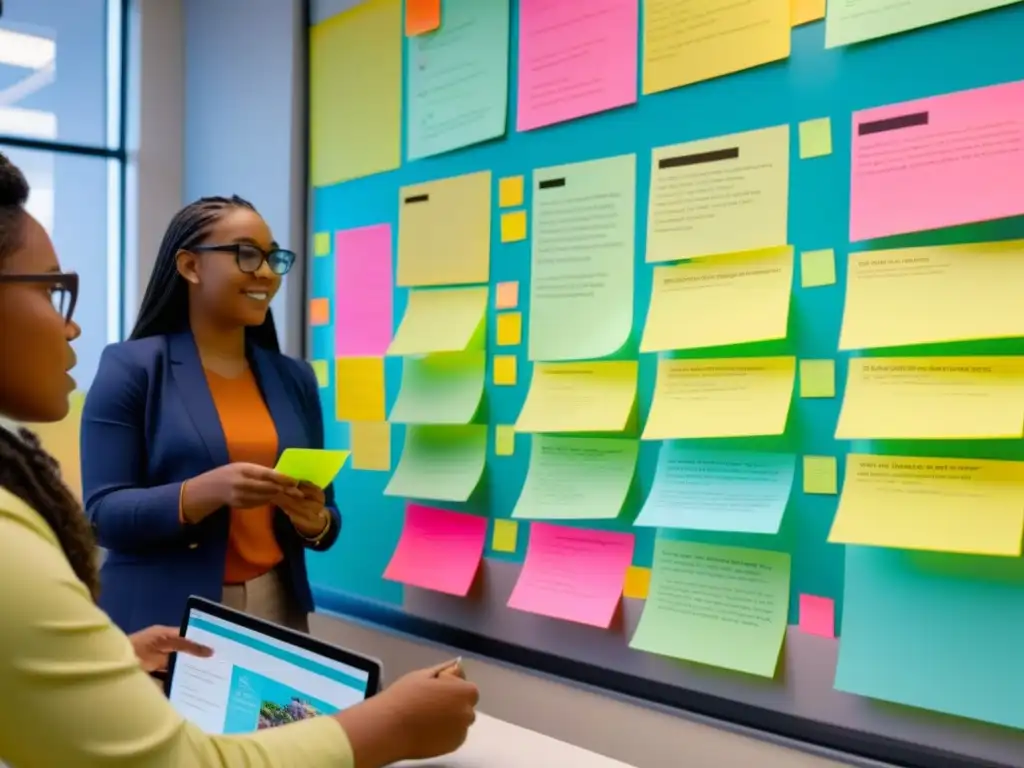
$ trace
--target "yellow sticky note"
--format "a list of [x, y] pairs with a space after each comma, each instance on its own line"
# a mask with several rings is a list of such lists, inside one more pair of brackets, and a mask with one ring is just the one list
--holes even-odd
[[521, 241], [526, 238], [527, 221], [525, 209], [502, 214], [501, 219], [501, 242], [506, 243]]
[[309, 324], [313, 327], [327, 325], [330, 323], [330, 304], [328, 298], [315, 298], [310, 300], [309, 307]]
[[800, 397], [805, 398], [835, 398], [835, 361], [830, 359], [821, 360], [800, 360]]
[[314, 235], [314, 256], [322, 256], [329, 255], [331, 251], [331, 242], [330, 233], [326, 232], [319, 232]]
[[362, 357], [358, 358], [337, 358], [335, 373], [336, 407], [336, 419], [340, 421], [383, 421], [385, 417], [385, 379], [383, 358], [373, 357]]
[[801, 159], [806, 159], [830, 155], [832, 151], [832, 139], [830, 118], [825, 117], [801, 122], [799, 126], [799, 151]]
[[580, 363], [538, 363], [534, 365], [528, 393], [516, 423], [516, 431], [534, 433], [567, 432], [622, 432], [627, 428], [637, 396], [638, 361], [596, 361]]
[[391, 426], [389, 422], [383, 421], [352, 421], [349, 426], [350, 443], [352, 454], [352, 467], [357, 470], [390, 471], [391, 467]]
[[791, 24], [794, 27], [824, 18], [826, 11], [826, 0], [790, 0]]
[[493, 376], [494, 384], [501, 386], [514, 386], [517, 382], [517, 358], [513, 355], [496, 355], [493, 360]]
[[495, 429], [495, 453], [499, 456], [509, 456], [514, 455], [515, 447], [515, 431], [513, 425], [497, 425]]
[[639, 566], [630, 566], [627, 571], [623, 589], [623, 596], [627, 598], [640, 599], [645, 599], [648, 597], [651, 575], [651, 569]]
[[497, 344], [500, 346], [514, 346], [521, 343], [522, 327], [522, 316], [520, 312], [506, 312], [497, 314]]
[[806, 251], [801, 253], [801, 286], [806, 288], [832, 285], [836, 283], [835, 255], [833, 249], [820, 249], [822, 250]]
[[483, 343], [481, 329], [485, 320], [488, 301], [488, 287], [475, 287], [416, 290], [410, 291], [404, 315], [387, 351], [387, 355], [402, 356], [465, 351], [476, 341]]
[[499, 207], [515, 207], [523, 204], [524, 198], [524, 180], [523, 176], [516, 176], [512, 177], [506, 177], [499, 180]]
[[492, 550], [499, 552], [513, 553], [517, 551], [518, 539], [518, 524], [516, 520], [500, 519], [496, 519], [494, 523], [492, 538]]
[[498, 283], [496, 287], [495, 298], [495, 307], [498, 309], [515, 309], [518, 305], [519, 284], [518, 281], [507, 281]]
[[314, 372], [319, 388], [326, 388], [329, 384], [329, 365], [327, 360], [312, 360], [310, 364]]
[[835, 457], [829, 456], [803, 456], [803, 489], [806, 494], [836, 495], [837, 491], [837, 461]]
[[954, 458], [924, 458], [851, 454], [847, 458], [844, 486], [828, 540], [835, 543], [994, 556], [1020, 556], [1024, 518], [1024, 466], [1021, 462]]

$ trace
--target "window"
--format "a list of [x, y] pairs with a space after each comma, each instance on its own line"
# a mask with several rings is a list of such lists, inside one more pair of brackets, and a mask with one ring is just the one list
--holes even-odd
[[81, 289], [75, 317], [83, 331], [75, 347], [80, 362], [75, 376], [83, 390], [91, 384], [103, 347], [123, 336], [122, 311], [125, 146], [123, 66], [128, 0], [7, 0], [0, 7], [0, 150], [23, 170], [32, 189], [28, 209], [50, 233], [64, 269], [81, 274]]

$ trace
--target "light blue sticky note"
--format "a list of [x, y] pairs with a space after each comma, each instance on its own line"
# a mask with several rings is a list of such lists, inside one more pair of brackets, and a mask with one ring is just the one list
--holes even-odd
[[407, 83], [406, 88], [407, 156], [410, 160], [439, 154], [502, 136], [506, 133], [509, 44], [509, 0], [443, 0], [441, 13], [442, 25], [437, 31], [406, 38]]
[[862, 696], [1020, 729], [1024, 727], [1024, 709], [1021, 705], [1021, 682], [1024, 678], [1024, 562], [1021, 558], [981, 557], [850, 546], [846, 548], [844, 601], [835, 688]]
[[713, 450], [694, 450], [681, 441], [668, 441], [662, 444], [652, 489], [636, 521], [637, 526], [749, 533], [774, 534], [778, 532], [791, 493], [797, 458], [792, 454]]

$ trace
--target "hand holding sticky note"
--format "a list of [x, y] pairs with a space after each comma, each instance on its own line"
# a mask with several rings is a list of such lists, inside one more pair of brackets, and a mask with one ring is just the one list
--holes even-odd
[[275, 471], [301, 482], [307, 482], [323, 489], [333, 481], [343, 466], [349, 455], [348, 450], [333, 450], [294, 448], [289, 448], [282, 453], [275, 467]]

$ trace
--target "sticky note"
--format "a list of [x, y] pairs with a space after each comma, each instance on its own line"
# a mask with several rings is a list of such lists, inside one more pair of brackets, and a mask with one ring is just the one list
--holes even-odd
[[391, 471], [391, 424], [385, 421], [352, 421], [349, 425], [349, 434], [353, 468], [359, 470], [382, 471]]
[[497, 284], [495, 295], [495, 305], [496, 309], [514, 309], [518, 306], [519, 290], [519, 285], [518, 281], [505, 281]]
[[502, 386], [514, 386], [517, 382], [517, 358], [513, 355], [495, 355], [493, 362], [494, 367], [493, 372], [494, 385]]
[[833, 599], [804, 594], [800, 594], [799, 599], [799, 630], [805, 633], [828, 638], [835, 638], [835, 607]]
[[329, 365], [327, 360], [314, 360], [309, 362], [313, 370], [319, 387], [324, 388], [329, 385]]
[[335, 357], [376, 356], [385, 355], [392, 340], [394, 283], [392, 268], [392, 234], [390, 225], [380, 224], [338, 231], [336, 236], [334, 263], [334, 305]]
[[527, 222], [525, 209], [501, 214], [501, 242], [506, 243], [521, 241], [526, 238]]
[[837, 458], [832, 456], [804, 456], [803, 461], [803, 491], [808, 494], [835, 495], [838, 489], [837, 468]]
[[791, 25], [795, 27], [824, 18], [826, 14], [826, 0], [790, 0], [791, 20]]
[[331, 250], [331, 242], [330, 233], [326, 232], [319, 232], [314, 235], [314, 256], [322, 256], [329, 255]]
[[623, 597], [635, 599], [646, 599], [648, 595], [649, 591], [651, 575], [651, 569], [639, 566], [630, 566], [627, 570], [623, 590]]
[[486, 356], [483, 350], [458, 353], [446, 353], [402, 358], [402, 383], [388, 419], [393, 423], [412, 424], [469, 424], [478, 410], [484, 393], [486, 374]]
[[336, 418], [340, 421], [383, 421], [385, 417], [385, 379], [383, 358], [363, 357], [365, 358], [339, 358], [335, 362]]
[[521, 343], [522, 327], [522, 316], [520, 312], [506, 312], [497, 314], [497, 344], [500, 346], [515, 346]]
[[488, 518], [410, 503], [406, 507], [405, 523], [397, 546], [385, 571], [383, 578], [412, 586], [464, 597], [469, 592], [479, 568], [486, 542]]
[[488, 299], [488, 287], [479, 287], [431, 289], [410, 291], [406, 308], [400, 324], [388, 348], [387, 355], [404, 356], [467, 351], [473, 345], [482, 347], [483, 339], [480, 330], [485, 321]]
[[800, 397], [805, 398], [833, 398], [835, 394], [835, 361], [830, 359], [821, 360], [800, 360]]
[[310, 300], [309, 307], [309, 324], [314, 327], [328, 325], [330, 322], [330, 306], [329, 299], [325, 298], [315, 298]]
[[497, 425], [495, 429], [495, 453], [499, 456], [509, 456], [514, 455], [515, 447], [515, 439], [516, 433], [513, 425]]
[[596, 361], [583, 363], [536, 363], [533, 368], [529, 391], [516, 423], [516, 431], [535, 433], [570, 432], [622, 432], [627, 428], [637, 397], [638, 361]]
[[332, 482], [345, 463], [350, 452], [346, 450], [332, 450], [297, 448], [287, 448], [280, 456], [275, 467], [275, 471], [299, 481], [310, 483], [320, 488], [324, 488]]
[[405, 36], [417, 36], [438, 29], [441, 23], [441, 0], [405, 0]]
[[799, 150], [801, 160], [830, 155], [832, 151], [831, 118], [825, 117], [799, 122]]
[[410, 425], [406, 427], [403, 449], [397, 466], [383, 493], [389, 496], [457, 502], [463, 502], [469, 499], [481, 480], [487, 459], [488, 429], [486, 425], [471, 424], [467, 425]]
[[517, 551], [518, 543], [518, 522], [514, 520], [500, 519], [494, 521], [494, 525], [492, 537], [492, 549], [498, 552], [513, 553]]
[[524, 176], [514, 176], [499, 179], [499, 207], [513, 207], [522, 205], [524, 201]]
[[836, 281], [835, 255], [833, 249], [822, 249], [818, 250], [801, 252], [801, 286], [806, 288], [833, 285]]

